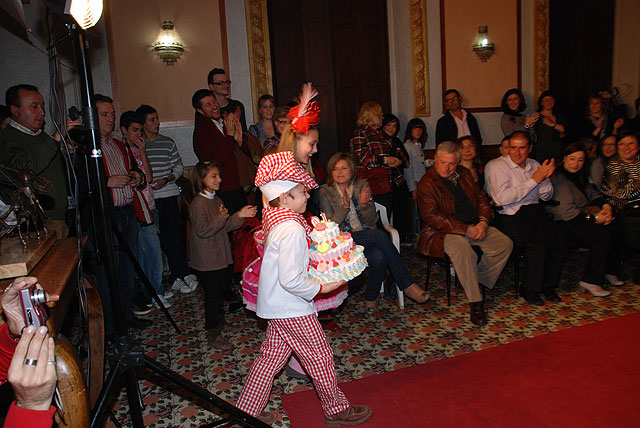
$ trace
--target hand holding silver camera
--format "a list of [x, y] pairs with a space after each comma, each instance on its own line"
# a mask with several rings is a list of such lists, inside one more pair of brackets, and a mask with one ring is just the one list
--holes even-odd
[[[32, 308], [30, 312], [32, 321], [35, 316], [42, 325], [46, 322], [46, 318], [42, 319], [42, 313], [46, 314], [45, 310], [42, 304], [46, 302], [48, 306], [54, 301], [58, 300], [57, 296], [48, 296], [42, 289], [36, 277], [21, 277], [15, 279], [4, 291], [0, 297], [0, 302], [6, 318], [10, 333], [15, 337], [20, 336], [24, 327], [28, 325], [28, 321], [25, 317], [25, 311], [23, 306], [23, 302], [26, 297], [25, 295], [21, 301], [20, 295], [22, 290], [39, 290], [38, 294], [34, 291], [29, 292], [28, 299], [30, 307], [38, 306], [39, 319]], [[35, 301], [30, 300], [33, 293]], [[44, 301], [42, 296], [40, 292], [44, 294]]]
[[33, 325], [36, 329], [43, 325], [45, 325], [48, 318], [45, 306], [44, 305], [47, 301], [46, 293], [42, 289], [38, 289], [35, 284], [25, 289], [21, 289], [18, 295], [23, 311], [25, 326]]

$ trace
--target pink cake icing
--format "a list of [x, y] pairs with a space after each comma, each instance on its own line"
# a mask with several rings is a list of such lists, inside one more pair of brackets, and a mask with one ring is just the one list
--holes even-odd
[[322, 220], [316, 217], [311, 218], [311, 222], [314, 228], [310, 235], [311, 239], [311, 261], [309, 271], [309, 276], [321, 284], [352, 279], [359, 275], [367, 266], [367, 261], [364, 255], [362, 246], [356, 245], [350, 233], [341, 231], [336, 223], [327, 219], [323, 212]]

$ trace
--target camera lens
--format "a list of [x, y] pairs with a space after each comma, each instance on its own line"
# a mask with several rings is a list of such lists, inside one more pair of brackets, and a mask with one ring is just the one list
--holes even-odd
[[35, 289], [31, 297], [32, 301], [34, 305], [40, 305], [46, 303], [47, 299], [44, 290], [36, 289]]

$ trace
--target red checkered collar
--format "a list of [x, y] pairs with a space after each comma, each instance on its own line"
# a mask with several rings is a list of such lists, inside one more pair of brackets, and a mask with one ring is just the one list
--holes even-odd
[[307, 241], [310, 242], [309, 235], [311, 233], [312, 229], [305, 219], [301, 214], [295, 212], [290, 209], [282, 207], [267, 207], [263, 209], [263, 223], [262, 228], [265, 241], [266, 241], [269, 231], [279, 224], [287, 221], [294, 220], [304, 227], [307, 237]]

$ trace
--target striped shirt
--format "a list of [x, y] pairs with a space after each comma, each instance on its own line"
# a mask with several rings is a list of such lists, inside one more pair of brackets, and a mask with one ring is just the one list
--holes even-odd
[[630, 163], [625, 162], [616, 155], [606, 165], [601, 189], [603, 197], [607, 200], [607, 202], [617, 209], [623, 208], [626, 204], [640, 199], [640, 158]]
[[[153, 179], [165, 178], [172, 174], [177, 179], [182, 176], [184, 169], [180, 155], [173, 140], [166, 136], [159, 134], [157, 139], [154, 141], [145, 140], [146, 144], [146, 153], [153, 172]], [[156, 199], [176, 196], [180, 194], [180, 190], [174, 181], [168, 183], [160, 189], [154, 190], [154, 194]]]
[[[103, 159], [106, 165], [106, 170], [108, 170], [108, 176], [119, 175], [128, 175], [128, 171], [121, 151], [113, 140], [113, 138], [110, 134], [106, 139], [103, 138], [101, 142], [101, 148], [103, 155]], [[134, 198], [134, 191], [132, 187], [128, 185], [121, 188], [110, 188], [115, 208], [128, 205], [132, 203]]]

